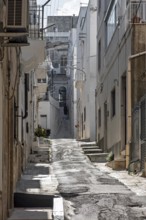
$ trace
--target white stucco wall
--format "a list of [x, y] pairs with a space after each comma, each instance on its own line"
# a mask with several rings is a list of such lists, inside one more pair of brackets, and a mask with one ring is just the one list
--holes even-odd
[[[76, 78], [77, 94], [77, 121], [79, 125], [78, 129], [77, 130], [77, 138], [80, 139], [85, 138], [85, 131], [83, 128], [84, 125], [82, 123], [82, 116], [84, 109], [86, 101], [85, 102], [86, 95], [84, 91], [84, 87], [85, 85], [83, 81], [85, 78], [86, 69], [85, 68], [85, 57], [84, 57], [86, 54], [85, 48], [86, 40], [86, 32], [85, 19], [87, 8], [88, 7], [81, 7], [80, 9], [78, 21], [77, 26], [77, 68], [76, 75], [75, 80]], [[82, 36], [83, 34], [83, 38]], [[87, 79], [87, 76], [86, 77]]]
[[61, 122], [60, 110], [59, 103], [59, 102], [52, 98], [54, 97], [50, 96], [49, 95], [50, 107], [50, 115], [51, 113], [50, 121], [51, 137], [52, 138], [56, 137], [57, 133], [58, 133]]
[[[94, 141], [96, 139], [96, 135], [95, 108], [95, 100], [96, 78], [96, 61], [97, 63], [96, 54], [96, 49], [97, 41], [96, 43], [97, 27], [97, 2], [94, 0], [90, 0], [89, 3], [88, 8], [80, 11], [77, 28], [77, 65], [78, 69], [80, 69], [83, 71], [77, 71], [77, 77], [78, 83], [80, 80], [81, 84], [80, 88], [78, 91], [78, 102], [79, 100], [78, 107], [78, 118], [80, 130], [80, 132], [79, 136], [86, 139], [91, 139], [89, 140]], [[83, 125], [82, 122], [81, 115], [83, 115]]]
[[[103, 22], [105, 13], [104, 14], [105, 8], [104, 2], [103, 0], [101, 10], [97, 17], [98, 24], [97, 37], [97, 47], [99, 42], [101, 39], [101, 67], [99, 71], [97, 67], [97, 105], [96, 107], [97, 113], [98, 116], [98, 109], [101, 108], [101, 127], [97, 127], [97, 141], [100, 141], [105, 136], [104, 125], [104, 103], [107, 102], [107, 142], [107, 147], [108, 149], [121, 142], [122, 136], [122, 119], [123, 121], [122, 114], [122, 103], [121, 98], [123, 94], [121, 86], [122, 80], [122, 76], [126, 75], [128, 58], [131, 52], [131, 45], [130, 32], [127, 31], [125, 35], [126, 27], [127, 29], [127, 24], [123, 17], [116, 29], [110, 43], [107, 48], [106, 43], [106, 39], [105, 22]], [[116, 114], [112, 118], [111, 111], [112, 107], [111, 98], [111, 91], [115, 88], [116, 94]], [[124, 15], [125, 7], [125, 1], [123, 1], [122, 7], [120, 13]], [[101, 85], [103, 85], [103, 89], [101, 91]], [[98, 53], [98, 46], [97, 51]]]
[[90, 50], [89, 59], [89, 64], [90, 82], [90, 86], [89, 84], [90, 91], [90, 95], [89, 93], [90, 99], [89, 97], [90, 102], [89, 107], [88, 105], [89, 111], [88, 112], [90, 120], [90, 140], [92, 141], [96, 140], [96, 129], [95, 110], [95, 96], [96, 80], [96, 76], [97, 58], [96, 60], [97, 54], [97, 49], [96, 51], [97, 45], [97, 37], [96, 39], [97, 33], [97, 1], [93, 0], [90, 0], [88, 8], [89, 20], [90, 23], [88, 27], [89, 27], [89, 34], [90, 32], [89, 40], [90, 44], [89, 52]]
[[77, 136], [77, 129], [75, 126], [77, 123], [77, 111], [76, 107], [77, 101], [77, 90], [75, 87], [75, 80], [77, 69], [76, 71], [77, 62], [76, 57], [77, 59], [77, 54], [76, 37], [76, 29], [72, 29], [70, 32], [70, 38], [69, 42], [70, 42], [68, 53], [68, 61], [67, 76], [69, 77], [68, 86], [68, 96], [67, 100], [69, 108], [69, 112], [70, 124], [71, 136], [74, 138], [78, 137]]
[[45, 50], [46, 42], [45, 40], [41, 41], [43, 40], [33, 40], [29, 39], [29, 43], [30, 43], [29, 47], [22, 47], [22, 67], [24, 72], [28, 72], [33, 69], [37, 68], [39, 64], [41, 64], [45, 59]]
[[51, 125], [50, 120], [50, 102], [48, 101], [40, 101], [38, 107], [39, 122], [39, 125], [43, 125], [41, 123], [41, 115], [45, 115], [48, 117], [46, 118], [47, 120], [46, 123], [47, 121], [46, 126], [47, 126], [46, 129], [50, 129], [50, 123]]

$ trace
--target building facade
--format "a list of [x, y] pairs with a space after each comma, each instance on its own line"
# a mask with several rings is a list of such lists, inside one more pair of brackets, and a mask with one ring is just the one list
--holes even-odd
[[[14, 204], [14, 193], [18, 179], [19, 179], [26, 165], [31, 150], [34, 134], [34, 111], [35, 105], [34, 86], [35, 84], [34, 79], [35, 71], [40, 63], [44, 60], [44, 50], [45, 44], [41, 42], [43, 41], [33, 42], [29, 39], [29, 44], [28, 42], [29, 28], [28, 30], [29, 24], [28, 20], [29, 14], [28, 5], [29, 7], [29, 1], [23, 0], [16, 3], [15, 1], [0, 1], [0, 85], [1, 83], [0, 92], [0, 135], [0, 220], [6, 220]], [[11, 12], [14, 8], [14, 13]], [[36, 1], [32, 2], [36, 4]]]
[[97, 6], [96, 1], [92, 0], [94, 1], [89, 1], [88, 7], [81, 7], [77, 27], [77, 65], [76, 82], [76, 86], [78, 90], [77, 95], [77, 121], [78, 139], [88, 139], [95, 142], [96, 136], [95, 105], [96, 75], [96, 46], [97, 24]]
[[70, 111], [70, 121], [71, 135], [73, 138], [77, 138], [77, 90], [75, 86], [76, 82], [77, 62], [77, 35], [76, 28], [72, 28], [70, 32], [69, 40], [69, 44], [67, 62], [66, 72], [68, 79], [69, 77], [68, 84], [68, 100], [68, 104]]
[[118, 0], [108, 1], [110, 0], [102, 1], [98, 0], [97, 27], [97, 96], [96, 100], [97, 104], [97, 108], [96, 112], [97, 116], [97, 143], [105, 152], [113, 151], [115, 158], [119, 158], [124, 154], [126, 158], [126, 168], [132, 160], [142, 160], [141, 155], [142, 144], [141, 134], [143, 133], [144, 125], [140, 123], [141, 117], [145, 117], [142, 107], [141, 100], [145, 93], [145, 78], [143, 74], [145, 67], [145, 57], [146, 27], [145, 23], [146, 19], [146, 13], [145, 11], [146, 1], [122, 1]]
[[[1, 132], [0, 143], [0, 203], [0, 219], [4, 220], [7, 219], [9, 212], [13, 206], [13, 194], [17, 181], [20, 176], [23, 169], [23, 158], [24, 149], [23, 142], [19, 140], [19, 129], [22, 130], [19, 123], [19, 113], [20, 108], [19, 103], [20, 96], [19, 89], [19, 84], [22, 77], [21, 62], [21, 50], [22, 46], [28, 46], [27, 38], [28, 30], [28, 1], [22, 1], [19, 7], [15, 7], [14, 3], [13, 1], [10, 7], [9, 1], [0, 1], [0, 81], [1, 85], [0, 92], [0, 100], [1, 104], [0, 111], [0, 128]], [[14, 6], [15, 13], [11, 14], [12, 6]], [[20, 117], [23, 122], [23, 113], [21, 111]], [[21, 12], [23, 6], [23, 12]]]

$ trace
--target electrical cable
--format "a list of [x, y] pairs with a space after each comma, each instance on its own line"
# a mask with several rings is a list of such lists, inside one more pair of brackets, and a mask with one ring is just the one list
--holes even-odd
[[17, 62], [19, 60], [19, 62], [17, 64], [17, 68], [14, 82], [14, 86], [13, 91], [10, 97], [8, 97], [9, 102], [14, 96], [15, 90], [16, 90], [17, 82], [18, 77], [20, 73], [20, 60], [19, 59], [21, 50], [20, 51], [20, 47], [18, 52], [17, 53], [17, 48], [15, 48], [17, 57]]
[[[7, 100], [8, 98], [8, 101], [12, 100], [13, 96], [14, 97], [16, 89], [17, 84], [17, 80], [20, 73], [20, 61], [19, 59], [20, 55], [21, 50], [20, 47], [18, 52], [17, 49], [18, 48], [15, 48], [16, 52], [17, 61], [19, 60], [19, 61], [19, 63], [17, 62], [17, 67], [16, 73], [14, 81], [14, 86], [12, 87], [13, 89], [11, 96], [9, 98], [9, 92], [6, 87], [6, 82], [4, 82], [4, 84]], [[10, 85], [7, 86], [10, 88]], [[3, 78], [4, 80], [4, 76], [3, 74]], [[10, 71], [10, 69], [7, 70]]]

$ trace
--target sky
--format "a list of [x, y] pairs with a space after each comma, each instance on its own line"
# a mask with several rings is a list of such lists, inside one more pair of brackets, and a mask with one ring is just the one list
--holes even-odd
[[[52, 0], [47, 4], [49, 5], [45, 7], [45, 15], [47, 18], [47, 15], [74, 15], [72, 14], [78, 15], [81, 4], [83, 6], [87, 6], [87, 5], [89, 1], [90, 0]], [[39, 5], [43, 5], [43, 4], [48, 1], [46, 0], [37, 0], [37, 2]]]

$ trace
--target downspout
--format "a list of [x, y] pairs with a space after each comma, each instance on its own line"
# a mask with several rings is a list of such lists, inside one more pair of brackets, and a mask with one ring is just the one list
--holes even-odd
[[131, 91], [132, 86], [131, 79], [131, 60], [135, 58], [137, 58], [141, 56], [146, 55], [146, 51], [139, 53], [129, 56], [128, 60], [128, 64], [127, 79], [127, 117], [126, 115], [127, 119], [127, 133], [126, 154], [126, 166], [127, 170], [130, 162], [130, 154], [131, 154], [130, 150], [132, 139], [132, 99], [131, 94], [132, 96], [132, 89]]
[[24, 83], [25, 91], [25, 113], [22, 118], [23, 118], [23, 120], [27, 118], [28, 114], [28, 87], [27, 74], [25, 74], [25, 85]]

